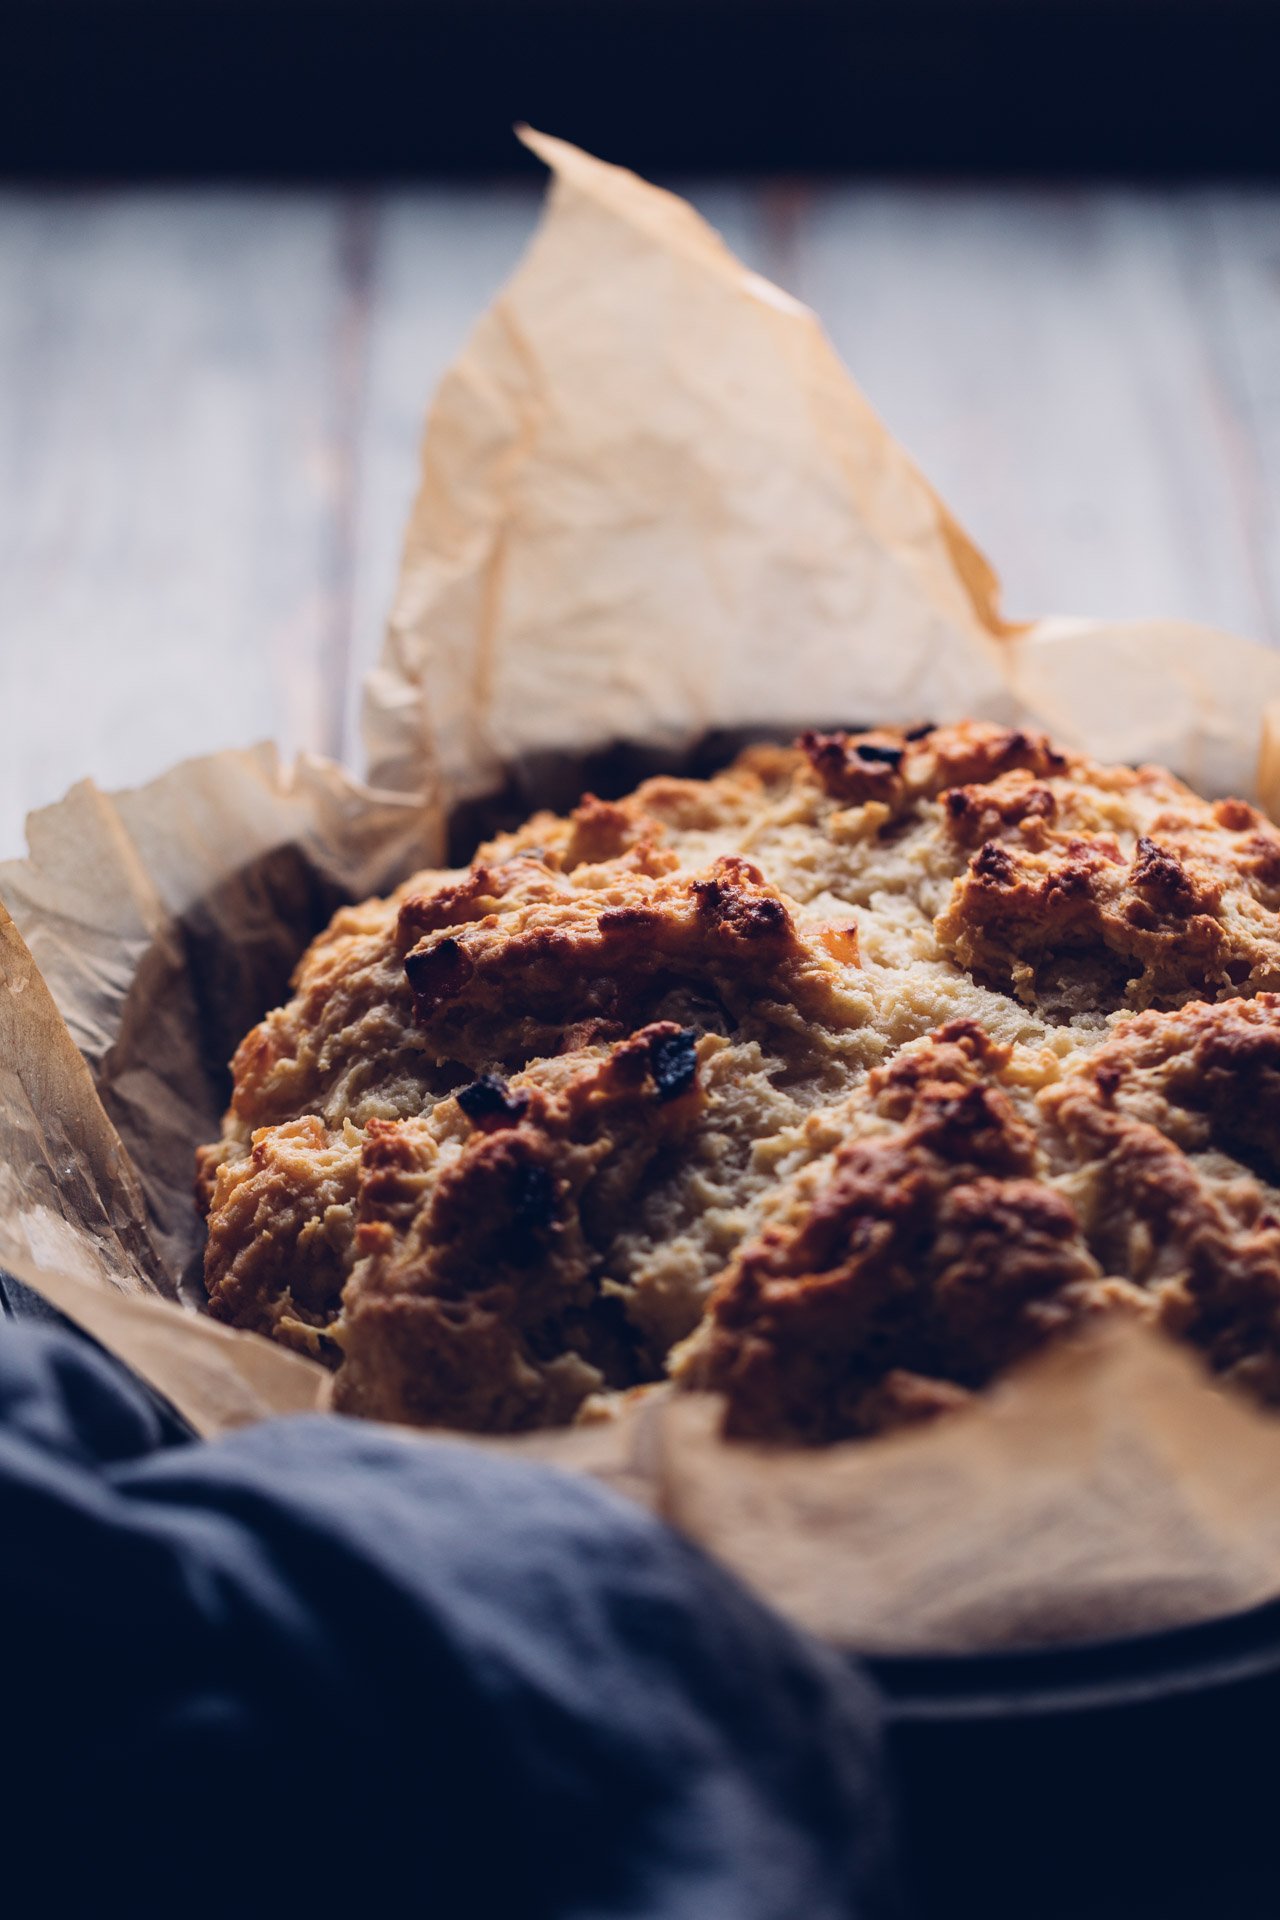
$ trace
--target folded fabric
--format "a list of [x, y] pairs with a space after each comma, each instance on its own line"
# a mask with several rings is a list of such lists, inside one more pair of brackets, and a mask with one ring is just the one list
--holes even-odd
[[48, 1914], [98, 1914], [109, 1899], [131, 1914], [412, 1913], [473, 1919], [850, 1920], [895, 1913], [874, 1695], [850, 1664], [790, 1628], [672, 1531], [596, 1484], [466, 1447], [323, 1417], [271, 1422], [212, 1444], [179, 1444], [143, 1389], [94, 1348], [65, 1334], [0, 1326], [0, 1659], [3, 1663], [3, 1877], [27, 1884]]

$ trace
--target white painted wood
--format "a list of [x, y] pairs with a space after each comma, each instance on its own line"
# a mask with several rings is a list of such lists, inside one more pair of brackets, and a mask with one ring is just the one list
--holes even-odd
[[815, 193], [795, 235], [792, 290], [818, 309], [835, 344], [879, 411], [998, 567], [1009, 614], [1173, 615], [1213, 622], [1257, 638], [1278, 637], [1257, 582], [1241, 514], [1235, 441], [1243, 430], [1216, 381], [1194, 283], [1219, 269], [1190, 239], [1186, 198], [1172, 192], [923, 188], [836, 187]]
[[1280, 644], [1280, 191], [1255, 187], [1189, 196], [1187, 212], [1188, 243], [1204, 267], [1193, 276], [1193, 296], [1209, 343], [1213, 371], [1224, 417], [1228, 447], [1236, 482], [1237, 511], [1249, 547], [1257, 593], [1266, 604], [1272, 638]]
[[110, 786], [141, 781], [184, 755], [275, 734], [291, 745], [336, 743], [347, 648], [334, 528], [345, 476], [343, 250], [345, 207], [334, 197], [195, 192], [48, 193], [0, 195], [0, 854], [19, 850], [21, 815], [88, 773]]
[[362, 401], [354, 448], [350, 671], [347, 693], [345, 752], [351, 766], [364, 766], [358, 727], [360, 679], [377, 657], [398, 571], [403, 536], [416, 486], [424, 415], [439, 379], [463, 345], [476, 319], [513, 269], [535, 225], [541, 196], [537, 187], [477, 187], [388, 191], [371, 207], [364, 288], [366, 336]]

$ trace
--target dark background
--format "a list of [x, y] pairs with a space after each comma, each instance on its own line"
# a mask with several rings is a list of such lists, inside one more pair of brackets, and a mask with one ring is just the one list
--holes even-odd
[[1112, 174], [1134, 177], [1280, 173], [1280, 5], [1277, 0], [4, 0], [0, 88], [0, 173], [42, 176], [358, 178], [533, 170], [511, 141], [511, 122], [523, 118], [646, 172], [693, 169]]

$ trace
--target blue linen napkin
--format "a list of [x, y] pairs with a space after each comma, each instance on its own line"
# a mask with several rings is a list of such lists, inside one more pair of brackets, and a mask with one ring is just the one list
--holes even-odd
[[791, 1628], [677, 1534], [597, 1484], [473, 1448], [322, 1417], [276, 1420], [211, 1443], [180, 1444], [140, 1385], [92, 1345], [59, 1332], [0, 1323], [0, 1784], [4, 1788], [0, 1883], [29, 1879], [48, 1914], [100, 1914], [108, 1902], [133, 1915], [417, 1914], [463, 1920], [877, 1920], [897, 1912], [875, 1696], [849, 1663]]

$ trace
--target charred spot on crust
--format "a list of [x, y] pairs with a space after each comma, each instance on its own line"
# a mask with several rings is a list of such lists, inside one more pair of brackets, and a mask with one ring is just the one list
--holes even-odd
[[694, 881], [691, 890], [698, 904], [699, 915], [714, 929], [748, 941], [780, 943], [789, 939], [793, 931], [791, 918], [784, 903], [774, 895], [755, 891], [764, 886], [764, 875], [751, 863], [736, 856], [724, 856], [717, 860], [711, 878]]
[[620, 935], [635, 932], [642, 932], [659, 924], [662, 915], [650, 905], [611, 906], [602, 910], [598, 916], [597, 925], [603, 934]]
[[637, 1094], [648, 1096], [651, 1087], [661, 1105], [676, 1100], [689, 1091], [696, 1081], [699, 1032], [693, 1026], [681, 1028], [673, 1021], [660, 1021], [644, 1027], [612, 1047], [596, 1078], [599, 1090], [628, 1097]]
[[912, 793], [923, 797], [968, 784], [978, 787], [1020, 773], [1041, 779], [1068, 771], [1069, 761], [1039, 732], [964, 725], [938, 727], [930, 723], [899, 731], [893, 728], [862, 732], [806, 732], [797, 742], [826, 791], [846, 804], [858, 804], [875, 799], [897, 807]]
[[846, 732], [821, 732], [810, 730], [800, 736], [798, 743], [825, 790], [833, 797], [847, 804], [859, 804], [871, 799], [891, 800], [901, 792], [898, 771], [904, 756], [904, 747], [893, 739], [851, 735]]
[[1112, 1064], [1102, 1064], [1095, 1070], [1095, 1081], [1102, 1099], [1108, 1106], [1112, 1103], [1122, 1083], [1123, 1073], [1121, 1068]]
[[495, 1284], [494, 1265], [527, 1269], [544, 1257], [557, 1212], [557, 1184], [551, 1161], [552, 1145], [532, 1130], [517, 1127], [474, 1138], [458, 1162], [439, 1176], [430, 1208], [431, 1237], [437, 1249], [437, 1276], [446, 1291], [477, 1292]]
[[480, 1130], [489, 1131], [516, 1123], [528, 1107], [528, 1095], [523, 1093], [512, 1093], [505, 1081], [497, 1075], [486, 1074], [456, 1092], [455, 1098], [464, 1115]]
[[1056, 895], [1065, 901], [1075, 901], [1087, 899], [1091, 891], [1091, 876], [1089, 867], [1068, 861], [1060, 868], [1047, 875], [1044, 884], [1044, 893], [1047, 901], [1052, 901]]
[[1031, 1135], [1015, 1123], [1006, 1097], [991, 1086], [978, 1084], [943, 1090], [939, 1088], [928, 1109], [918, 1117], [920, 1140], [945, 1160], [954, 1161], [966, 1158], [977, 1166], [1008, 1174], [1030, 1171], [1033, 1161]]
[[1022, 839], [1039, 844], [1046, 836], [1042, 830], [1056, 821], [1058, 801], [1052, 790], [1017, 772], [1009, 780], [986, 784], [961, 785], [944, 790], [941, 800], [947, 825], [954, 838], [962, 844], [973, 845], [1011, 828], [1018, 830]]
[[1175, 856], [1144, 835], [1138, 839], [1132, 875], [1133, 885], [1147, 894], [1166, 911], [1189, 912], [1196, 906], [1196, 892], [1190, 877]]
[[415, 947], [404, 957], [405, 972], [421, 1013], [430, 1013], [463, 990], [474, 971], [473, 962], [459, 942], [450, 936], [433, 945]]
[[983, 844], [970, 863], [971, 872], [978, 878], [997, 886], [1007, 886], [1013, 883], [1015, 875], [1015, 863], [1010, 853], [996, 841], [989, 840]]
[[1017, 729], [990, 737], [983, 742], [981, 752], [992, 775], [1017, 767], [1023, 767], [1039, 775], [1063, 772], [1068, 766], [1067, 756], [1053, 747], [1047, 736], [1040, 732]]
[[690, 1090], [696, 1079], [698, 1034], [692, 1027], [657, 1034], [649, 1040], [648, 1049], [650, 1069], [660, 1103], [665, 1103], [679, 1098]]
[[556, 1195], [555, 1183], [551, 1171], [534, 1160], [516, 1166], [511, 1175], [508, 1191], [511, 1228], [521, 1238], [543, 1235], [554, 1219]]

